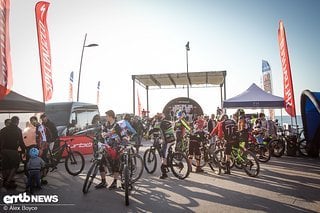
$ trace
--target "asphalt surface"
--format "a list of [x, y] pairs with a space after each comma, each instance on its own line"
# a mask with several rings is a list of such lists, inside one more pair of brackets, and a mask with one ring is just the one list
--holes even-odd
[[[92, 186], [87, 194], [82, 194], [82, 188], [87, 170], [89, 169], [91, 156], [87, 156], [85, 169], [79, 176], [69, 176], [64, 167], [61, 163], [56, 171], [49, 173], [47, 179], [49, 183], [34, 194], [39, 195], [56, 195], [56, 202], [36, 204], [32, 203], [27, 203], [12, 205], [4, 205], [4, 195], [18, 195], [24, 191], [24, 176], [16, 175], [17, 189], [8, 191], [4, 188], [0, 188], [0, 212], [60, 212], [74, 213], [89, 212], [320, 212], [320, 160], [305, 158], [284, 156], [280, 158], [272, 158], [268, 163], [260, 164], [261, 168], [259, 176], [255, 178], [248, 177], [243, 170], [233, 169], [231, 175], [218, 175], [212, 172], [209, 167], [205, 167], [205, 172], [201, 174], [193, 173], [185, 180], [179, 180], [169, 173], [169, 178], [165, 180], [159, 180], [160, 169], [151, 175], [144, 172], [141, 179], [135, 185], [130, 196], [130, 206], [124, 206], [124, 191], [120, 189], [112, 190], [106, 189], [96, 189]], [[146, 145], [140, 149], [141, 154], [147, 147]], [[111, 184], [112, 178], [108, 177], [107, 182]], [[94, 183], [100, 182], [99, 177]]]

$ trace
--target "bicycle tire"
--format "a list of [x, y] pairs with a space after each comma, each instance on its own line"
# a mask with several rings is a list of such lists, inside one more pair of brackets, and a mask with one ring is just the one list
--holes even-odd
[[217, 156], [213, 155], [215, 154], [213, 152], [212, 157], [210, 156], [208, 163], [209, 166], [214, 173], [220, 175], [221, 173], [221, 169], [222, 169], [218, 159]]
[[[202, 151], [201, 150], [200, 165], [198, 165], [202, 168], [203, 167], [206, 165], [206, 162], [204, 158], [206, 157], [204, 155], [206, 154]], [[192, 161], [192, 165], [196, 167], [197, 166], [196, 159], [193, 158]], [[187, 156], [189, 156], [188, 154]]]
[[123, 169], [124, 169], [124, 182], [125, 198], [125, 205], [128, 206], [129, 204], [129, 190], [130, 184], [129, 169], [127, 165], [125, 165]]
[[[144, 153], [143, 159], [145, 170], [146, 168], [147, 173], [152, 174], [154, 173], [157, 167], [157, 157], [155, 151], [155, 149], [152, 149], [151, 148], [147, 149]], [[150, 165], [150, 167], [147, 166]]]
[[220, 165], [220, 168], [225, 170], [226, 168], [226, 163], [225, 165], [226, 158], [225, 151], [224, 153], [224, 148], [218, 148], [220, 149], [216, 149], [214, 152], [215, 157], [216, 155], [216, 159]]
[[129, 167], [131, 183], [135, 183], [138, 179], [139, 180], [142, 175], [143, 171], [144, 164], [142, 158], [139, 154], [135, 153], [136, 154], [131, 154], [130, 157], [131, 158], [129, 162], [130, 162]]
[[256, 154], [256, 156], [258, 160], [259, 161], [264, 163], [268, 162], [271, 158], [271, 152], [270, 148], [266, 145], [259, 145], [259, 150]]
[[[170, 160], [169, 164], [172, 172], [174, 175], [175, 176], [180, 179], [184, 179], [188, 177], [190, 173], [191, 167], [191, 166], [187, 157], [183, 153], [179, 152], [174, 152], [170, 158], [167, 159], [171, 159]], [[187, 171], [185, 173], [181, 173], [181, 171], [185, 169], [185, 167]], [[176, 171], [176, 168], [180, 169]], [[184, 160], [184, 164], [183, 162]]]
[[[243, 154], [243, 158], [245, 158], [244, 162], [242, 162], [243, 166], [243, 168], [246, 174], [251, 177], [257, 177], [260, 171], [260, 165], [258, 160], [256, 156], [250, 151], [244, 151]], [[255, 164], [257, 168], [256, 169], [252, 169], [252, 168]]]
[[[65, 160], [65, 167], [67, 171], [70, 175], [76, 176], [82, 172], [84, 168], [85, 164], [85, 161], [83, 156], [80, 152], [76, 151], [71, 151], [68, 155], [66, 159]], [[76, 168], [74, 172], [71, 168], [74, 165], [80, 165], [80, 169]], [[76, 157], [78, 156], [79, 158]], [[70, 161], [70, 166], [69, 164]]]
[[94, 161], [94, 163], [93, 163], [88, 171], [83, 187], [82, 191], [84, 194], [88, 193], [90, 187], [97, 174], [100, 162], [98, 161]]
[[276, 157], [280, 157], [284, 154], [285, 148], [285, 144], [283, 140], [275, 139], [273, 140], [271, 140], [269, 144], [269, 147], [271, 151], [273, 156]]
[[306, 139], [305, 138], [301, 140], [298, 142], [298, 150], [300, 155], [306, 157], [308, 156], [308, 147]]

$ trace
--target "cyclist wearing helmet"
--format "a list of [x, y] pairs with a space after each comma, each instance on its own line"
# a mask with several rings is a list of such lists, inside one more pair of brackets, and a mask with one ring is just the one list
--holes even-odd
[[178, 120], [175, 123], [174, 129], [176, 132], [176, 141], [177, 139], [176, 147], [176, 151], [178, 151], [182, 152], [185, 151], [180, 149], [183, 147], [184, 137], [187, 131], [189, 134], [191, 129], [184, 117], [185, 115], [182, 111], [178, 111], [176, 115]]
[[39, 151], [38, 149], [34, 147], [29, 150], [29, 156], [30, 158], [27, 164], [28, 178], [28, 182], [26, 187], [26, 191], [31, 191], [29, 192], [33, 193], [32, 188], [33, 188], [32, 183], [33, 185], [32, 180], [34, 180], [36, 184], [37, 188], [41, 189], [40, 176], [41, 178], [41, 169], [45, 167], [45, 163], [39, 156]]
[[160, 177], [160, 179], [164, 179], [168, 177], [167, 174], [167, 157], [169, 148], [173, 145], [175, 141], [174, 130], [172, 125], [170, 121], [166, 120], [165, 121], [165, 116], [163, 113], [159, 113], [157, 117], [159, 124], [160, 131], [164, 140], [162, 147], [161, 153], [161, 161], [162, 159], [161, 170], [162, 174]]

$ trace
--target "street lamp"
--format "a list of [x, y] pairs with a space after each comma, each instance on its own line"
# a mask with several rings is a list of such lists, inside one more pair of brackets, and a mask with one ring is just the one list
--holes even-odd
[[80, 87], [81, 73], [82, 62], [83, 58], [84, 50], [85, 47], [94, 47], [99, 45], [94, 43], [87, 45], [86, 44], [86, 40], [87, 34], [86, 32], [84, 40], [83, 45], [81, 56], [80, 64], [79, 73], [78, 81], [77, 96], [77, 103], [79, 100], [79, 91]]
[[190, 80], [188, 70], [188, 51], [190, 51], [189, 42], [189, 40], [185, 46], [186, 48], [186, 57], [187, 71], [187, 78], [188, 82], [187, 87], [187, 96], [189, 100], [189, 86]]

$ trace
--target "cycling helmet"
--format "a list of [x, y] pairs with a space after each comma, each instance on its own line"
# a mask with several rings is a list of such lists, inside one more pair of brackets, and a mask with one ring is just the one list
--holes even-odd
[[183, 115], [182, 111], [179, 110], [176, 114], [177, 118], [183, 117], [181, 116]]
[[39, 153], [39, 150], [36, 148], [32, 148], [29, 150], [29, 154], [31, 158], [35, 158], [38, 157]]

